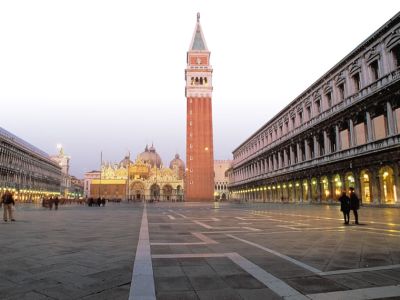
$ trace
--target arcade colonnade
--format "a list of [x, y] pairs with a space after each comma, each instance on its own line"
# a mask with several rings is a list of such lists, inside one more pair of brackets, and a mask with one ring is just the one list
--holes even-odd
[[400, 204], [399, 164], [400, 158], [400, 13], [389, 21], [349, 54], [237, 148], [233, 152], [234, 159], [230, 174], [230, 191], [234, 199], [273, 201], [309, 201], [324, 202], [335, 201], [343, 190], [353, 187], [365, 203], [378, 204]]

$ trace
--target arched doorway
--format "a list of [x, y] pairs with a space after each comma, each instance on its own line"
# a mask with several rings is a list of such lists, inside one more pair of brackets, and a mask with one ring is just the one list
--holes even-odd
[[160, 188], [157, 184], [153, 184], [150, 188], [150, 199], [153, 200], [159, 200], [160, 196]]
[[319, 192], [318, 179], [314, 177], [314, 178], [311, 179], [311, 191], [312, 201], [317, 202], [319, 202]]
[[379, 175], [380, 181], [382, 203], [386, 203], [391, 204], [395, 202], [395, 193], [394, 176], [393, 169], [388, 166], [384, 166], [386, 167], [382, 167], [379, 171]]
[[164, 185], [163, 188], [163, 199], [166, 201], [171, 201], [172, 199], [172, 193], [173, 189], [172, 189], [171, 185]]
[[323, 176], [322, 178], [321, 176], [321, 197], [322, 201], [328, 201], [329, 197], [330, 197], [329, 182], [328, 178], [327, 176]]
[[347, 172], [349, 173], [346, 173], [344, 181], [345, 181], [345, 188], [347, 192], [348, 192], [350, 188], [355, 188], [355, 180], [354, 176], [352, 172]]
[[301, 197], [302, 197], [301, 193], [301, 189], [300, 182], [296, 181], [295, 186], [295, 200], [299, 202], [301, 201]]
[[228, 198], [227, 197], [225, 193], [223, 193], [221, 197], [221, 200], [224, 201]]
[[130, 186], [130, 192], [129, 196], [131, 200], [143, 200], [145, 197], [145, 189], [143, 183], [139, 182], [133, 182]]
[[309, 200], [308, 197], [309, 185], [308, 180], [304, 179], [306, 180], [303, 180], [302, 185], [302, 197], [303, 201], [307, 201]]
[[342, 192], [342, 183], [341, 178], [339, 174], [335, 174], [333, 178], [334, 190], [334, 195], [332, 195], [334, 200], [338, 200]]
[[180, 185], [178, 185], [176, 189], [177, 197], [177, 201], [182, 201], [183, 199], [183, 193], [182, 189]]
[[360, 177], [361, 195], [361, 199], [363, 203], [371, 203], [371, 176], [368, 170], [364, 170], [360, 172]]

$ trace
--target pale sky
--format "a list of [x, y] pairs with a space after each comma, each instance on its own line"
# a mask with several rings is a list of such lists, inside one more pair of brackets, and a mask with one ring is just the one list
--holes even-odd
[[0, 126], [53, 155], [59, 142], [71, 157], [71, 173], [83, 179], [84, 172], [99, 168], [101, 150], [106, 161], [120, 161], [129, 150], [134, 157], [153, 141], [166, 166], [177, 151], [185, 159], [186, 100], [184, 96], [186, 56], [195, 25], [197, 12], [201, 12], [201, 22], [213, 65], [213, 110], [215, 159], [230, 159], [235, 148], [358, 45], [399, 11], [400, 0], [371, 1], [268, 1], [154, 0], [150, 1], [54, 0], [0, 0]]

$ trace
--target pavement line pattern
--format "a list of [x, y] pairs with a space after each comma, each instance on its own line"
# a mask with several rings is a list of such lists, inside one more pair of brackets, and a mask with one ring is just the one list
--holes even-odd
[[230, 234], [227, 234], [227, 236], [240, 241], [244, 243], [248, 244], [265, 251], [275, 255], [293, 263], [316, 274], [319, 274], [323, 272], [319, 270], [306, 264], [299, 261], [290, 257], [268, 248], [264, 247], [260, 245], [247, 240], [245, 240]]
[[143, 213], [137, 249], [134, 264], [132, 276], [131, 286], [129, 296], [129, 300], [156, 300], [155, 292], [155, 288], [152, 264], [149, 236], [148, 222], [146, 204], [143, 209]]
[[279, 279], [245, 258], [237, 253], [228, 253], [227, 257], [231, 259], [235, 263], [248, 273], [261, 282], [275, 293], [281, 297], [285, 299], [298, 299], [296, 300], [309, 299], [296, 290], [291, 287], [283, 281]]
[[377, 287], [361, 289], [342, 291], [324, 293], [314, 294], [310, 294], [306, 296], [309, 298], [315, 300], [328, 300], [347, 299], [358, 300], [375, 299], [379, 299], [393, 297], [400, 297], [400, 285], [394, 285], [396, 286]]
[[173, 220], [177, 219], [173, 216], [171, 215], [168, 215], [169, 219]]
[[174, 254], [156, 255], [152, 255], [152, 258], [157, 259], [168, 259], [191, 258], [205, 258], [222, 257], [226, 257], [239, 266], [249, 274], [258, 280], [275, 293], [281, 297], [285, 299], [308, 300], [310, 299], [308, 298], [296, 290], [291, 287], [283, 281], [279, 279], [237, 253], [233, 252], [234, 253], [212, 253]]
[[173, 245], [177, 246], [182, 245], [182, 246], [193, 245], [201, 245], [214, 244], [218, 244], [218, 242], [209, 238], [203, 234], [199, 232], [192, 232], [191, 234], [203, 242], [155, 242], [149, 243], [153, 246], [162, 246]]
[[374, 271], [387, 270], [400, 268], [400, 264], [395, 264], [397, 265], [391, 265], [375, 267], [363, 268], [351, 269], [343, 270], [329, 271], [325, 272], [321, 272], [320, 275], [324, 276], [331, 275], [345, 274], [352, 273], [357, 273]]

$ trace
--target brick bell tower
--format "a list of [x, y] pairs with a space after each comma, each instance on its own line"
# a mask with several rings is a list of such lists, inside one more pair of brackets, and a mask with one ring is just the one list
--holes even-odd
[[200, 14], [198, 13], [195, 29], [187, 56], [187, 67], [185, 71], [186, 85], [185, 93], [187, 100], [187, 125], [186, 148], [186, 159], [187, 165], [185, 183], [185, 197], [186, 201], [213, 201], [214, 197], [213, 138], [212, 115], [212, 68], [210, 64], [210, 52], [207, 47], [200, 23]]

